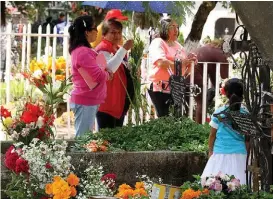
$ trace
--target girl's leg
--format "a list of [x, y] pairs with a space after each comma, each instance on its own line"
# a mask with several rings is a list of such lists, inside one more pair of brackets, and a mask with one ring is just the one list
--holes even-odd
[[82, 136], [85, 133], [93, 129], [93, 127], [95, 120], [96, 114], [98, 109], [98, 105], [92, 106], [87, 106], [83, 105], [73, 104], [72, 107], [73, 107], [73, 111], [75, 115], [75, 123], [76, 137]]

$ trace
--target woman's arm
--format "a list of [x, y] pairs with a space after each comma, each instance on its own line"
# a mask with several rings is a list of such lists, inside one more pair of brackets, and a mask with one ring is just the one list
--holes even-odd
[[127, 50], [125, 50], [122, 46], [116, 53], [114, 56], [110, 56], [112, 55], [108, 52], [106, 51], [101, 51], [104, 55], [107, 62], [107, 69], [112, 72], [115, 73], [118, 68], [123, 60], [123, 59], [125, 56], [127, 52]]
[[120, 47], [119, 49], [113, 57], [112, 57], [110, 53], [106, 51], [102, 51], [106, 59], [107, 63], [107, 70], [112, 71], [110, 72], [115, 73], [118, 68], [122, 62], [128, 50], [130, 50], [133, 46], [133, 40], [128, 40], [124, 43], [123, 47]]
[[216, 129], [212, 127], [211, 126], [211, 131], [210, 132], [208, 144], [209, 146], [209, 156], [210, 158], [213, 153], [214, 141], [215, 143], [217, 129]]

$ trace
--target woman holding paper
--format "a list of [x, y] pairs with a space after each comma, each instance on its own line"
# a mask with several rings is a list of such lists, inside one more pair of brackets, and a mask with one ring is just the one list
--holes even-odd
[[103, 103], [106, 97], [106, 81], [109, 80], [112, 75], [112, 73], [98, 66], [96, 59], [98, 53], [91, 48], [90, 43], [96, 40], [97, 30], [93, 18], [90, 16], [79, 16], [69, 28], [70, 39], [69, 40], [69, 51], [71, 55], [72, 73], [73, 90], [72, 90], [70, 102], [71, 102], [71, 107], [75, 115], [75, 124], [76, 136], [82, 136], [86, 132], [92, 129], [99, 104]]
[[187, 75], [190, 71], [189, 67], [191, 61], [196, 61], [196, 57], [191, 53], [188, 57], [182, 45], [178, 43], [177, 39], [179, 34], [179, 27], [177, 23], [167, 15], [160, 20], [160, 37], [153, 40], [149, 48], [149, 70], [148, 79], [152, 82], [148, 91], [157, 113], [157, 116], [160, 117], [165, 116], [169, 114], [169, 108], [171, 99], [170, 90], [168, 84], [169, 78], [174, 72], [174, 61], [176, 57], [182, 59], [182, 75]]
[[110, 19], [103, 22], [102, 29], [102, 34], [103, 38], [99, 45], [95, 48], [98, 53], [103, 53], [107, 61], [107, 69], [114, 73], [113, 79], [107, 82], [107, 96], [105, 102], [100, 105], [99, 110], [97, 114], [97, 119], [99, 128], [112, 128], [119, 127], [123, 126], [124, 117], [129, 109], [130, 101], [129, 96], [132, 100], [134, 94], [132, 78], [131, 77], [130, 72], [127, 67], [127, 51], [132, 48], [133, 44], [133, 40], [127, 40], [121, 48], [119, 45], [122, 38], [122, 24], [118, 21], [114, 19]]

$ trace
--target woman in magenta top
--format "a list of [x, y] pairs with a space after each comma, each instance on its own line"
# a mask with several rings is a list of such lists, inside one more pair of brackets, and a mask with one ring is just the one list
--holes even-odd
[[110, 78], [110, 73], [99, 67], [96, 61], [97, 53], [91, 48], [90, 43], [96, 40], [97, 32], [96, 26], [92, 17], [90, 16], [79, 16], [69, 28], [70, 39], [69, 42], [69, 51], [71, 55], [72, 69], [72, 76], [73, 88], [70, 101], [71, 103], [71, 107], [75, 115], [75, 124], [76, 136], [80, 136], [92, 129], [95, 119], [99, 104], [103, 103], [106, 97], [106, 81]]

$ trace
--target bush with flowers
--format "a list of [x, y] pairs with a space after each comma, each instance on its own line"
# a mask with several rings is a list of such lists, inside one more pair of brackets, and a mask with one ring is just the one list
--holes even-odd
[[200, 176], [193, 176], [197, 179], [193, 182], [186, 182], [181, 186], [182, 192], [181, 199], [238, 199], [236, 198], [245, 199], [250, 199], [248, 198], [254, 199], [259, 198], [266, 199], [273, 198], [273, 194], [261, 191], [256, 193], [250, 192], [246, 186], [240, 184], [240, 180], [236, 179], [233, 175], [227, 175], [220, 172], [215, 176], [211, 175], [211, 176], [201, 178]]

